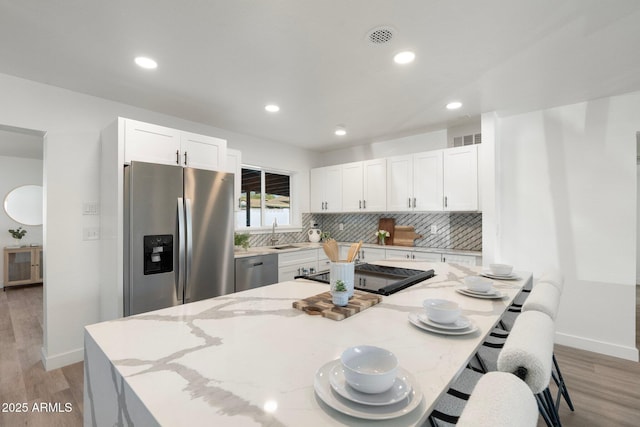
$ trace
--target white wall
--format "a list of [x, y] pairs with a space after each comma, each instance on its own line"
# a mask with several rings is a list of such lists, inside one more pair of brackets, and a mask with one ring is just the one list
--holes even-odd
[[[4, 199], [8, 193], [17, 187], [25, 185], [42, 185], [43, 181], [43, 161], [38, 159], [32, 159], [0, 156], [0, 199], [4, 204]], [[14, 240], [7, 230], [21, 227], [28, 232], [22, 239], [21, 244], [42, 244], [43, 234], [42, 226], [28, 226], [20, 224], [9, 217], [4, 209], [0, 209], [0, 248], [14, 244]], [[0, 285], [4, 286], [4, 263], [0, 263]]]
[[559, 268], [565, 274], [565, 288], [556, 325], [558, 343], [634, 360], [639, 359], [635, 341], [636, 217], [636, 133], [639, 129], [640, 92], [497, 119], [497, 158], [501, 173], [497, 178], [496, 191], [500, 196], [497, 207], [500, 225], [496, 242], [499, 261], [510, 263], [523, 270], [531, 270], [537, 276], [549, 268]]
[[393, 156], [409, 154], [447, 148], [447, 133], [446, 129], [407, 137], [389, 140], [336, 150], [326, 152], [318, 155], [314, 167], [333, 165], [357, 161], [368, 160]]
[[312, 161], [311, 153], [294, 147], [222, 130], [118, 103], [0, 74], [0, 124], [46, 132], [44, 146], [45, 225], [43, 230], [45, 251], [45, 323], [43, 357], [47, 370], [82, 360], [83, 326], [98, 321], [99, 311], [98, 273], [99, 269], [99, 241], [82, 241], [82, 228], [99, 224], [99, 218], [82, 215], [82, 202], [99, 200], [99, 173], [100, 131], [120, 116], [145, 121], [197, 133], [226, 138], [230, 147], [242, 150], [244, 162], [279, 168], [291, 168], [299, 173], [300, 185], [293, 189], [301, 202], [301, 210], [308, 209], [308, 196], [302, 190], [308, 187], [308, 170]]

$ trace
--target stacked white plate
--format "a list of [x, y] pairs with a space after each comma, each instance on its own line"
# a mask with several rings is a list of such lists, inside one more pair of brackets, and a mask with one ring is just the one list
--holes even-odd
[[488, 292], [482, 292], [469, 289], [467, 286], [461, 286], [454, 288], [457, 292], [470, 297], [485, 299], [502, 299], [505, 295], [504, 293], [494, 288], [493, 288]]
[[316, 372], [314, 386], [317, 395], [325, 404], [338, 411], [351, 416], [364, 419], [377, 420], [391, 419], [407, 414], [416, 408], [422, 399], [422, 394], [414, 377], [402, 367], [398, 367], [398, 375], [391, 389], [382, 393], [370, 394], [360, 392], [349, 386], [345, 379], [342, 365], [339, 358], [324, 365]]
[[456, 322], [450, 323], [438, 323], [431, 320], [427, 317], [426, 313], [421, 311], [422, 312], [411, 312], [408, 317], [410, 322], [411, 323], [421, 329], [431, 332], [444, 335], [464, 335], [472, 333], [476, 331], [477, 327], [471, 320], [464, 316], [460, 316]]
[[478, 275], [493, 279], [500, 280], [517, 280], [521, 278], [513, 272], [509, 274], [505, 275], [501, 275], [495, 274], [490, 270], [484, 270]]

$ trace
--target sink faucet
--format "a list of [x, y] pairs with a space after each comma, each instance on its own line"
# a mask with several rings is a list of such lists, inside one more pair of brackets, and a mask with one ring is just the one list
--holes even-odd
[[270, 241], [272, 246], [276, 244], [277, 243], [279, 239], [275, 237], [275, 229], [277, 226], [277, 219], [274, 218], [274, 219], [272, 227], [272, 232]]

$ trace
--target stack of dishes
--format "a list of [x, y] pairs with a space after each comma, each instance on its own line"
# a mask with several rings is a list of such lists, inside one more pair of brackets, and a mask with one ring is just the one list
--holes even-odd
[[513, 266], [506, 264], [490, 264], [489, 269], [487, 270], [483, 270], [479, 275], [493, 279], [502, 280], [516, 280], [520, 277], [513, 273]]
[[409, 313], [409, 322], [421, 329], [438, 334], [449, 335], [464, 335], [472, 333], [476, 331], [477, 327], [471, 320], [464, 316], [460, 315], [461, 310], [457, 303], [451, 301], [439, 299], [428, 299], [423, 302], [424, 311]]
[[476, 298], [495, 299], [500, 299], [506, 295], [498, 290], [493, 288], [493, 282], [484, 277], [476, 276], [468, 276], [463, 279], [465, 284], [466, 285], [457, 287], [456, 291], [464, 295]]
[[332, 361], [324, 365], [316, 372], [314, 384], [314, 388], [319, 398], [330, 407], [338, 411], [351, 416], [364, 419], [377, 420], [391, 419], [407, 414], [416, 408], [422, 399], [422, 394], [414, 377], [407, 371], [398, 365], [395, 355], [387, 350], [372, 346], [357, 346], [346, 349], [341, 358]]

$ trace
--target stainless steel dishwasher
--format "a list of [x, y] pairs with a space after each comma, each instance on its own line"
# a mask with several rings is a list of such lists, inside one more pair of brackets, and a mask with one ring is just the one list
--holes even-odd
[[278, 254], [267, 254], [240, 258], [236, 258], [235, 263], [235, 290], [236, 292], [259, 287], [275, 283], [278, 281]]

